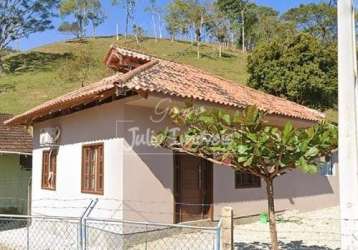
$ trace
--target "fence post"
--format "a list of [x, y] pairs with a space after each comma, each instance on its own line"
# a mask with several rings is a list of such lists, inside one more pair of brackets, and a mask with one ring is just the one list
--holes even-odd
[[27, 220], [26, 225], [27, 240], [26, 245], [27, 243], [27, 250], [31, 249], [30, 248], [30, 236], [29, 229], [30, 225], [29, 220]]
[[233, 250], [234, 245], [233, 242], [233, 209], [230, 207], [224, 207], [222, 208], [221, 221], [222, 222], [221, 227], [220, 239], [221, 245], [221, 250]]
[[221, 236], [221, 231], [222, 219], [220, 219], [217, 226], [215, 230], [215, 237], [214, 246], [214, 250], [220, 250], [221, 243], [220, 242], [221, 238], [220, 234]]
[[85, 210], [80, 219], [80, 223], [79, 227], [80, 233], [80, 249], [84, 250], [86, 249], [87, 231], [86, 227], [87, 219], [91, 213], [98, 202], [98, 198], [96, 199], [91, 201], [88, 206]]

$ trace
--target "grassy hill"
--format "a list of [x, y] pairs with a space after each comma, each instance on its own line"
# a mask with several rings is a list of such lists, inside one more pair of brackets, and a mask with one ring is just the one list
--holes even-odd
[[[84, 46], [84, 42], [74, 41], [67, 41], [48, 45], [37, 48], [25, 53], [17, 53], [7, 56], [4, 61], [9, 73], [0, 76], [0, 112], [14, 113], [15, 114], [25, 111], [45, 101], [82, 86], [79, 82], [68, 80], [61, 76], [61, 69], [68, 60], [72, 60], [78, 54], [79, 48]], [[196, 52], [195, 47], [188, 42], [172, 42], [168, 40], [160, 40], [156, 42], [152, 39], [148, 39], [144, 40], [141, 46], [137, 46], [134, 39], [125, 40], [121, 38], [118, 42], [114, 37], [99, 37], [94, 39], [90, 39], [85, 42], [91, 50], [90, 56], [94, 58], [95, 62], [91, 67], [89, 78], [87, 84], [100, 79], [107, 75], [113, 74], [103, 65], [103, 59], [111, 44], [116, 44], [117, 46], [135, 49], [158, 57], [192, 65], [202, 69], [206, 71], [240, 83], [245, 83], [247, 78], [246, 67], [246, 56], [238, 51], [234, 51], [224, 50], [223, 57], [218, 59], [217, 47], [210, 45], [203, 45], [201, 59], [196, 59]]]

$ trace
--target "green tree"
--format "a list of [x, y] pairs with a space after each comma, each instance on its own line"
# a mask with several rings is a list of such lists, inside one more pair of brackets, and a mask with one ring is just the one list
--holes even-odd
[[[28, 36], [33, 33], [40, 32], [53, 28], [51, 19], [55, 16], [54, 9], [59, 2], [56, 0], [0, 0], [0, 52], [6, 49], [14, 41]], [[0, 73], [3, 73], [2, 58], [0, 55]]]
[[255, 49], [248, 59], [248, 69], [249, 75], [248, 85], [277, 96], [285, 97], [290, 100], [315, 108], [325, 109], [326, 108], [335, 107], [337, 100], [337, 54], [336, 45], [327, 45], [323, 44], [317, 39], [306, 33], [299, 33], [294, 35], [286, 37], [278, 37], [261, 45]]
[[245, 14], [246, 18], [246, 46], [248, 50], [253, 50], [257, 45], [263, 41], [271, 40], [273, 38], [278, 35], [284, 35], [285, 29], [290, 27], [287, 24], [280, 21], [278, 16], [278, 12], [271, 8], [250, 3], [247, 5], [247, 9]]
[[146, 9], [145, 7], [145, 11], [149, 12], [151, 15], [153, 27], [153, 30], [156, 43], [159, 35], [159, 38], [162, 38], [161, 23], [161, 10], [156, 4], [156, 0], [150, 0], [150, 4]]
[[307, 32], [324, 42], [335, 42], [337, 35], [337, 10], [334, 3], [320, 3], [301, 4], [299, 7], [288, 10], [282, 17], [282, 19], [293, 23], [299, 31]]
[[142, 42], [144, 38], [144, 30], [141, 26], [134, 24], [133, 27], [133, 31], [136, 41], [137, 45], [140, 45], [141, 41]]
[[60, 13], [62, 17], [72, 16], [76, 21], [72, 23], [65, 22], [59, 27], [59, 31], [66, 32], [72, 32], [77, 30], [79, 31], [75, 33], [78, 38], [84, 38], [86, 35], [86, 28], [91, 22], [95, 30], [95, 27], [102, 23], [104, 19], [104, 15], [102, 10], [101, 1], [99, 0], [62, 0], [60, 4]]
[[187, 6], [183, 0], [174, 0], [168, 4], [167, 9], [167, 14], [165, 17], [167, 30], [171, 37], [172, 41], [174, 41], [176, 37], [176, 35], [181, 34], [187, 34], [189, 29], [188, 26], [190, 25], [187, 16]]
[[112, 5], [118, 5], [118, 4], [122, 5], [125, 10], [126, 14], [124, 15], [126, 16], [125, 23], [125, 39], [127, 39], [129, 26], [130, 21], [133, 21], [134, 19], [134, 12], [136, 4], [136, 0], [112, 0]]
[[180, 127], [180, 131], [167, 128], [155, 135], [152, 140], [154, 145], [200, 157], [217, 164], [230, 166], [235, 169], [255, 175], [263, 179], [266, 183], [270, 232], [273, 250], [278, 250], [278, 245], [275, 214], [273, 182], [276, 178], [285, 174], [290, 171], [299, 169], [306, 173], [312, 174], [316, 173], [319, 167], [316, 160], [320, 157], [328, 154], [337, 147], [337, 139], [338, 135], [336, 126], [323, 122], [306, 129], [294, 128], [291, 123], [287, 123], [282, 129], [267, 125], [264, 115], [254, 107], [249, 107], [240, 112], [231, 113], [222, 110], [193, 107], [183, 109], [173, 108], [171, 112], [171, 119]]
[[81, 31], [79, 26], [78, 23], [74, 22], [69, 23], [71, 22], [63, 21], [65, 22], [61, 23], [57, 30], [63, 33], [66, 33], [71, 34], [77, 37], [81, 37], [80, 36]]
[[196, 45], [197, 49], [197, 58], [200, 59], [200, 49], [202, 38], [202, 34], [204, 26], [207, 16], [205, 7], [197, 0], [175, 0], [169, 4], [169, 11], [166, 19], [168, 20], [169, 28], [169, 33], [173, 33], [173, 31], [181, 30], [183, 34], [191, 30], [194, 32]]
[[219, 57], [222, 57], [222, 50], [223, 44], [228, 42], [229, 41], [230, 31], [230, 22], [223, 12], [219, 10], [219, 9], [216, 4], [212, 5], [211, 5], [209, 9], [208, 20], [205, 24], [206, 29], [209, 33], [211, 37], [215, 39], [218, 43], [219, 47]]
[[238, 27], [241, 32], [241, 34], [237, 39], [238, 44], [241, 44], [242, 50], [244, 53], [247, 50], [251, 50], [255, 48], [257, 44], [266, 39], [271, 39], [272, 35], [277, 35], [277, 30], [283, 31], [286, 24], [280, 22], [279, 17], [277, 11], [269, 7], [258, 5], [249, 1], [223, 0], [218, 0], [217, 4], [220, 10], [225, 13], [228, 18], [230, 18], [232, 25]]
[[241, 39], [242, 51], [244, 52], [246, 51], [245, 38], [245, 29], [247, 25], [246, 20], [246, 13], [249, 6], [249, 0], [217, 0], [217, 4], [221, 11], [222, 11], [231, 19], [233, 23], [237, 23], [240, 24], [241, 35]]

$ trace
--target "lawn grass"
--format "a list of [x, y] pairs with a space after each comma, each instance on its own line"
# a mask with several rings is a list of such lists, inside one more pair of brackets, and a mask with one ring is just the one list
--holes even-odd
[[81, 83], [63, 79], [59, 73], [62, 66], [67, 60], [71, 60], [77, 54], [80, 47], [86, 43], [91, 49], [91, 56], [95, 59], [95, 63], [91, 68], [89, 78], [86, 84], [93, 82], [102, 78], [107, 75], [113, 74], [103, 65], [103, 59], [111, 44], [127, 48], [138, 50], [157, 57], [195, 66], [208, 72], [239, 83], [245, 83], [247, 78], [246, 65], [246, 55], [238, 51], [224, 50], [222, 58], [219, 58], [216, 46], [207, 44], [202, 46], [202, 59], [196, 59], [196, 52], [195, 47], [189, 42], [174, 42], [167, 40], [160, 40], [156, 43], [154, 39], [145, 39], [139, 47], [132, 38], [125, 40], [121, 37], [118, 41], [113, 37], [99, 37], [89, 39], [83, 42], [73, 41], [61, 42], [43, 46], [24, 53], [11, 54], [5, 58], [5, 65], [10, 73], [0, 76], [0, 112], [3, 112], [16, 114], [27, 110], [45, 101], [63, 94], [67, 92], [80, 87]]

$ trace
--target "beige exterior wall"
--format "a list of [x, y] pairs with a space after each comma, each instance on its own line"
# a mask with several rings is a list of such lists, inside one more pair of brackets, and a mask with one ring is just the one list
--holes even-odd
[[[158, 121], [162, 114], [155, 114], [153, 107], [154, 102], [148, 107], [149, 100], [139, 99], [135, 97], [113, 102], [36, 124], [34, 128], [33, 179], [33, 214], [42, 214], [79, 216], [92, 197], [101, 199], [92, 215], [98, 217], [124, 218], [129, 220], [150, 221], [172, 223], [174, 218], [173, 175], [173, 154], [169, 151], [148, 146], [152, 132], [157, 131], [170, 124], [167, 119]], [[275, 185], [278, 210], [297, 208], [306, 210], [338, 205], [337, 177], [308, 176], [297, 172], [278, 178]], [[234, 179], [233, 170], [220, 166], [214, 166], [214, 212], [216, 216], [222, 206], [230, 204], [234, 207], [236, 216], [242, 216], [260, 213], [266, 209], [266, 198], [264, 188], [239, 190], [234, 189]], [[81, 194], [81, 149], [84, 144], [104, 142], [104, 195]], [[58, 126], [62, 129], [57, 162], [57, 191], [50, 191], [41, 189], [42, 151], [45, 150], [38, 145], [40, 128]], [[281, 120], [275, 119], [274, 124]]]
[[[314, 175], [305, 174], [298, 170], [286, 174], [274, 180], [275, 204], [276, 211], [281, 211], [291, 209], [296, 209], [303, 211], [314, 210], [327, 207], [336, 206], [339, 204], [339, 180], [337, 167], [335, 167], [334, 176], [322, 176], [318, 173]], [[234, 216], [239, 217], [259, 214], [263, 212], [267, 211], [266, 190], [265, 182], [261, 180], [261, 188], [253, 188], [235, 189], [234, 170], [220, 166], [214, 166], [214, 202], [215, 204], [214, 213], [216, 220], [220, 214], [221, 209], [225, 206], [230, 206], [234, 208]], [[333, 158], [334, 163], [338, 161], [336, 153]]]
[[167, 121], [155, 122], [153, 109], [149, 108], [132, 106], [126, 106], [125, 111], [125, 119], [127, 122], [124, 126], [126, 147], [124, 149], [123, 187], [124, 195], [123, 197], [124, 217], [129, 220], [150, 221], [169, 223], [173, 222], [174, 214], [173, 179], [173, 154], [170, 150], [165, 150], [148, 146], [150, 139], [151, 132], [158, 131], [167, 125]]

